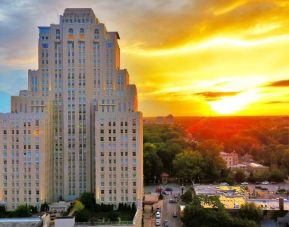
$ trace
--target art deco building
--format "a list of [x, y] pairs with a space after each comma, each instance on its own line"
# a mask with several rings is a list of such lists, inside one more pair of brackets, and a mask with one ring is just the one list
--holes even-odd
[[[12, 97], [11, 110], [15, 117], [25, 113], [32, 114], [42, 113], [50, 124], [45, 130], [51, 133], [51, 137], [46, 137], [51, 146], [40, 152], [50, 153], [53, 163], [48, 167], [52, 176], [53, 202], [61, 199], [72, 200], [78, 197], [83, 192], [94, 192], [98, 202], [102, 202], [116, 204], [120, 202], [136, 202], [141, 201], [143, 192], [142, 115], [137, 108], [137, 95], [136, 86], [129, 84], [129, 73], [124, 69], [120, 69], [120, 51], [118, 43], [119, 36], [117, 32], [108, 32], [104, 24], [100, 23], [94, 14], [93, 9], [65, 9], [64, 13], [60, 18], [59, 24], [52, 24], [47, 27], [39, 27], [38, 60], [38, 70], [28, 70], [28, 91], [21, 91], [19, 96]], [[0, 159], [0, 167], [1, 171], [5, 168]], [[25, 151], [19, 148], [19, 154]], [[7, 148], [7, 153], [14, 151]], [[0, 191], [5, 190], [0, 186]], [[1, 155], [4, 149], [0, 149]]]
[[9, 113], [7, 114], [0, 114], [0, 145], [1, 149], [0, 156], [0, 201], [6, 205], [8, 209], [15, 209], [20, 204], [27, 204], [40, 207], [40, 204], [52, 200], [53, 190], [51, 185], [52, 179], [51, 167], [52, 163], [51, 148], [51, 142], [49, 126], [49, 119], [47, 119], [43, 113]]

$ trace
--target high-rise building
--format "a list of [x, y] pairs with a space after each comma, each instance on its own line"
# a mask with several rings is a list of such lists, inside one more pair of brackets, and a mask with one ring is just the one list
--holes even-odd
[[[72, 200], [78, 197], [83, 192], [95, 192], [97, 201], [114, 204], [121, 202], [131, 203], [141, 201], [143, 192], [142, 115], [137, 109], [137, 95], [136, 86], [129, 84], [129, 73], [124, 69], [120, 69], [120, 51], [118, 43], [119, 36], [118, 32], [108, 32], [104, 24], [100, 23], [94, 14], [93, 10], [88, 8], [77, 8], [75, 9], [65, 9], [64, 14], [60, 16], [60, 22], [46, 27], [39, 27], [38, 55], [39, 53], [38, 70], [28, 70], [28, 90], [20, 92], [19, 96], [12, 97], [11, 110], [15, 115], [23, 113], [43, 113], [50, 123], [49, 130], [51, 147], [44, 152], [51, 153], [52, 163], [49, 169], [52, 175], [53, 201], [62, 199]], [[0, 169], [5, 168], [0, 161]], [[21, 148], [18, 152], [24, 152]]]
[[0, 202], [4, 203], [8, 209], [15, 209], [20, 204], [28, 204], [40, 208], [40, 204], [52, 200], [53, 190], [51, 184], [52, 180], [52, 167], [51, 144], [49, 120], [44, 113], [9, 113], [7, 114], [0, 114], [0, 145], [1, 149], [0, 156]]

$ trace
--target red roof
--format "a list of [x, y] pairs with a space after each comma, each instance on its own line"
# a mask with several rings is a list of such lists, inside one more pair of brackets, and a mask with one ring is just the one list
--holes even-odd
[[164, 177], [169, 177], [169, 174], [164, 172], [159, 176]]

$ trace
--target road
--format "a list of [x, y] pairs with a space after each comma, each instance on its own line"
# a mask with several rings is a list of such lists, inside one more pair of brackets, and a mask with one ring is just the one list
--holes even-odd
[[[163, 224], [165, 220], [168, 220], [169, 227], [181, 227], [182, 225], [182, 223], [179, 216], [179, 204], [177, 203], [169, 203], [169, 199], [174, 197], [172, 196], [174, 195], [168, 195], [170, 196], [166, 196], [164, 200], [164, 203], [162, 215], [162, 222]], [[173, 213], [176, 212], [177, 212], [178, 217], [173, 217]]]

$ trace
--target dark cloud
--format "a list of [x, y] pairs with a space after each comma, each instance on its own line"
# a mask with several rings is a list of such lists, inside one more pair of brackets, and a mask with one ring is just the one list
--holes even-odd
[[269, 83], [264, 86], [269, 87], [289, 87], [289, 78], [288, 80], [284, 80], [274, 81]]
[[236, 91], [228, 92], [209, 92], [211, 91], [207, 92], [194, 93], [194, 95], [198, 95], [203, 97], [207, 100], [217, 100], [223, 97], [226, 97], [238, 95], [241, 92], [234, 92]]

